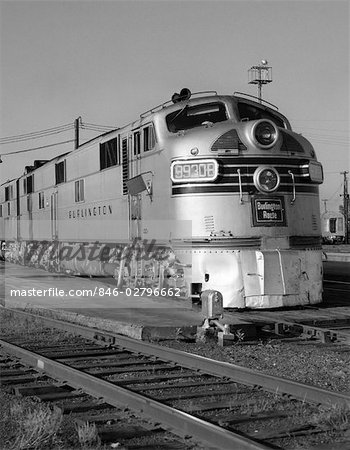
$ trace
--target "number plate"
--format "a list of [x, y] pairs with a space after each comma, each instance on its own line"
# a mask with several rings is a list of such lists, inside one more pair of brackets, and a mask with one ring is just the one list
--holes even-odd
[[216, 160], [212, 159], [205, 159], [201, 160], [200, 159], [196, 160], [182, 160], [174, 161], [171, 166], [171, 178], [174, 183], [187, 182], [198, 182], [213, 181], [217, 178], [218, 174], [218, 164]]

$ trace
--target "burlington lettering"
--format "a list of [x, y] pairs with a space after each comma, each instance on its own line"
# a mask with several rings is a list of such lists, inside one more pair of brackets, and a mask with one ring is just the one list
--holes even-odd
[[281, 210], [282, 208], [282, 207], [281, 203], [274, 202], [276, 203], [270, 202], [257, 202], [257, 206], [258, 210], [270, 210], [272, 211], [277, 210]]
[[68, 211], [68, 218], [71, 219], [83, 218], [87, 218], [95, 216], [110, 215], [112, 214], [112, 206], [110, 205], [101, 205], [103, 206], [98, 206], [82, 208]]

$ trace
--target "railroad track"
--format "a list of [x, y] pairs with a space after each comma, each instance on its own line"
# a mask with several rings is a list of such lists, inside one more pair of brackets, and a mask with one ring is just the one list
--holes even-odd
[[[0, 351], [0, 364], [1, 370], [0, 385], [8, 389], [14, 394], [20, 396], [32, 396], [36, 401], [45, 402], [50, 402], [60, 409], [63, 414], [68, 415], [75, 422], [76, 426], [84, 427], [87, 423], [97, 425], [99, 438], [104, 442], [124, 449], [127, 447], [119, 445], [121, 440], [141, 440], [146, 447], [156, 444], [158, 448], [173, 450], [193, 449], [193, 444], [189, 445], [186, 441], [170, 433], [151, 421], [137, 417], [127, 406], [120, 404], [116, 407], [112, 406], [111, 402], [106, 402], [100, 397], [89, 395], [82, 389], [74, 388], [73, 383], [62, 382], [55, 374], [55, 379], [47, 375], [46, 371], [38, 370], [26, 364], [22, 365], [23, 358], [14, 356], [2, 347]], [[134, 448], [128, 445], [128, 449]]]
[[294, 309], [288, 309], [277, 311], [270, 310], [258, 311], [249, 311], [245, 312], [233, 311], [234, 318], [253, 323], [257, 329], [269, 332], [279, 336], [297, 336], [307, 339], [317, 339], [324, 343], [338, 343], [346, 345], [350, 345], [350, 303], [348, 299], [338, 303], [335, 307], [330, 303], [314, 306], [305, 306]]
[[[277, 335], [290, 335], [299, 336], [305, 339], [317, 339], [324, 343], [330, 343], [335, 342], [350, 346], [350, 310], [348, 315], [343, 313], [336, 317], [335, 311], [331, 312], [328, 316], [324, 315], [317, 318], [302, 318], [291, 320], [276, 317], [269, 325], [271, 330]], [[318, 313], [320, 310], [315, 308]], [[307, 309], [314, 310], [311, 307]]]
[[[0, 341], [2, 351], [14, 356], [30, 367], [55, 379], [61, 384], [52, 391], [40, 391], [41, 387], [37, 387], [37, 393], [43, 400], [76, 397], [81, 396], [83, 392], [117, 408], [126, 407], [156, 424], [156, 428], [170, 431], [197, 448], [242, 449], [258, 449], [279, 448], [278, 443], [286, 437], [295, 436], [305, 433], [320, 433], [326, 431], [300, 423], [291, 423], [290, 419], [309, 404], [333, 405], [341, 408], [350, 405], [350, 396], [264, 374], [242, 367], [201, 357], [172, 349], [55, 320], [16, 312], [16, 316], [26, 320], [30, 317], [48, 326], [73, 333], [78, 336], [54, 344], [23, 341], [17, 338], [14, 342]], [[32, 395], [36, 387], [26, 392], [25, 379], [31, 379], [26, 372], [19, 374], [15, 371], [2, 373], [2, 382], [22, 385], [22, 393], [28, 392]], [[273, 408], [258, 408], [265, 404]]]

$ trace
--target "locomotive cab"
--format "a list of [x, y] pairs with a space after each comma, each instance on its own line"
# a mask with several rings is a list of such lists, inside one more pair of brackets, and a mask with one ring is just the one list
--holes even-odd
[[[320, 302], [322, 289], [322, 270], [318, 191], [318, 186], [323, 180], [322, 166], [316, 160], [314, 149], [304, 137], [293, 132], [287, 118], [271, 107], [234, 94], [234, 96], [212, 96], [179, 102], [163, 115], [169, 136], [167, 149], [171, 155], [170, 173], [172, 210], [176, 220], [191, 221], [193, 233], [189, 236], [173, 236], [172, 246], [178, 246], [177, 255], [191, 270], [192, 292], [210, 289], [219, 290], [223, 295], [225, 307], [256, 307], [261, 308]], [[185, 251], [183, 241], [189, 243]]]

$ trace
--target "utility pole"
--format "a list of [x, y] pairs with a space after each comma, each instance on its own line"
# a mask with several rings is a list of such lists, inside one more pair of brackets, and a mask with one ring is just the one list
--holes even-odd
[[75, 148], [76, 150], [79, 146], [79, 128], [81, 120], [81, 119], [80, 115], [75, 121]]
[[348, 241], [348, 234], [349, 228], [348, 224], [349, 218], [349, 202], [348, 185], [347, 174], [350, 172], [346, 171], [340, 173], [342, 174], [344, 178], [343, 197], [343, 204], [345, 220], [345, 242], [347, 245]]

